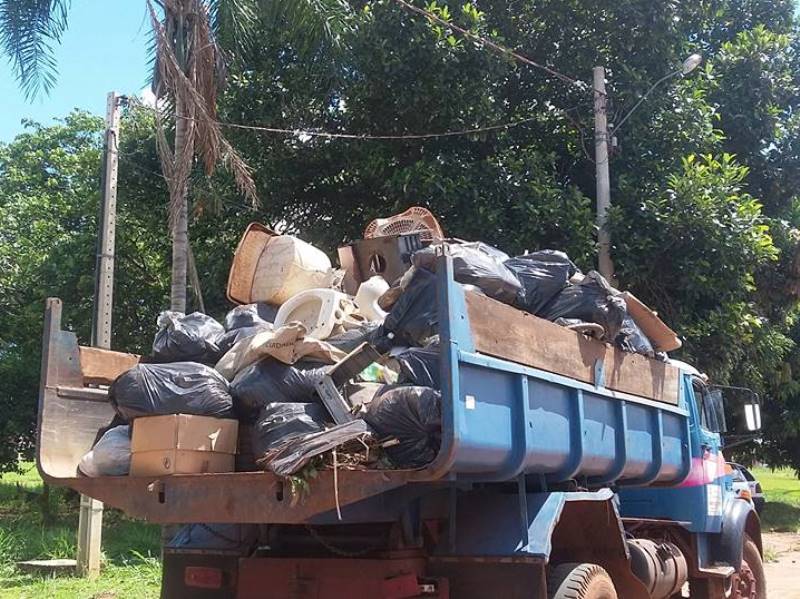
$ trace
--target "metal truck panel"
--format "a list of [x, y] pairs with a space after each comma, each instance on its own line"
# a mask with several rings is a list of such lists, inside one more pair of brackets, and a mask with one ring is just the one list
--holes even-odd
[[674, 405], [610, 389], [602, 384], [604, 363], [596, 364], [597, 376], [595, 385], [558, 374], [475, 352], [474, 330], [469, 320], [464, 288], [454, 282], [450, 258], [441, 257], [438, 264], [439, 305], [448, 308], [440, 311], [441, 369], [443, 400], [443, 443], [441, 452], [429, 469], [432, 477], [445, 476], [459, 480], [480, 481], [508, 481], [521, 474], [541, 474], [547, 483], [557, 483], [575, 479], [597, 487], [613, 483], [633, 485], [660, 484], [677, 485], [689, 475], [691, 463], [688, 413], [683, 396], [683, 377], [679, 379]]

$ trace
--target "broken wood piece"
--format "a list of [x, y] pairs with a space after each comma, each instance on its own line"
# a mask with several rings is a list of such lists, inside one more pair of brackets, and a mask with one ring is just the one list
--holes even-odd
[[626, 291], [621, 294], [625, 300], [628, 312], [642, 331], [650, 341], [656, 351], [662, 351], [666, 352], [676, 350], [682, 346], [682, 342], [678, 337], [658, 316], [656, 312], [651, 309], [637, 298], [631, 293]]
[[595, 385], [597, 381], [596, 365], [599, 360], [604, 366], [604, 387], [632, 395], [676, 405], [679, 394], [679, 371], [675, 366], [636, 354], [627, 353], [597, 340], [585, 336], [482, 295], [469, 291], [465, 293], [468, 317], [475, 350], [481, 353], [557, 374]]
[[80, 365], [84, 384], [110, 384], [120, 375], [137, 365], [140, 360], [140, 356], [133, 354], [113, 351], [94, 347], [79, 346]]

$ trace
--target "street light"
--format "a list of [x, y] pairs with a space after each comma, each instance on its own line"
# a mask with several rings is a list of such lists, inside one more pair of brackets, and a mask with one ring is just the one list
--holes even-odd
[[663, 82], [676, 76], [685, 76], [692, 72], [701, 64], [703, 59], [702, 55], [695, 53], [686, 58], [682, 64], [681, 68], [666, 75], [654, 83], [637, 102], [633, 107], [614, 127], [614, 132], [619, 131], [622, 125], [654, 90]]
[[701, 54], [696, 53], [691, 55], [683, 62], [682, 67], [682, 74], [687, 75], [698, 67], [702, 62], [703, 58]]
[[[605, 88], [605, 71], [603, 67], [597, 66], [593, 70], [595, 129], [596, 198], [598, 237], [598, 267], [601, 274], [614, 285], [614, 268], [610, 253], [611, 241], [610, 234], [607, 228], [607, 212], [610, 206], [610, 181], [608, 147], [609, 137], [607, 118], [607, 96]], [[614, 132], [618, 131], [627, 120], [652, 92], [663, 82], [676, 76], [686, 76], [697, 68], [702, 62], [703, 56], [695, 53], [686, 58], [679, 69], [669, 73], [654, 83], [623, 118], [614, 126]]]

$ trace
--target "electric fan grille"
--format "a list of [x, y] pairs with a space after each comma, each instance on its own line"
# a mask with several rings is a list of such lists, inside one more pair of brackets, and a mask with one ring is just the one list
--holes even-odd
[[367, 239], [409, 233], [419, 233], [421, 241], [430, 242], [444, 237], [443, 232], [437, 220], [430, 211], [422, 207], [415, 206], [410, 208], [401, 214], [386, 218], [376, 219], [369, 223], [365, 230], [364, 237]]

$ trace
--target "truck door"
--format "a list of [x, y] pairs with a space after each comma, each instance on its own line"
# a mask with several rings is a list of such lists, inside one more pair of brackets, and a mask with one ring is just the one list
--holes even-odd
[[713, 394], [700, 376], [684, 372], [682, 376], [682, 396], [680, 405], [689, 412], [689, 437], [690, 469], [687, 478], [677, 487], [620, 488], [619, 492], [622, 514], [627, 517], [665, 518], [685, 522], [688, 530], [695, 533], [717, 533], [721, 530], [725, 499], [733, 494], [725, 492], [726, 485], [732, 485], [730, 477], [726, 475], [726, 466], [721, 450], [721, 437], [717, 431], [724, 428], [724, 415], [721, 410], [721, 398]]
[[720, 423], [720, 411], [715, 403], [722, 400], [710, 392], [705, 382], [699, 376], [691, 376], [691, 393], [693, 397], [690, 408], [694, 413], [691, 420], [692, 454], [692, 470], [688, 480], [683, 484], [694, 490], [692, 500], [697, 508], [695, 512], [698, 532], [718, 532], [721, 527], [726, 485], [731, 483], [726, 473], [725, 461], [722, 452], [720, 431], [724, 430], [724, 417]]

